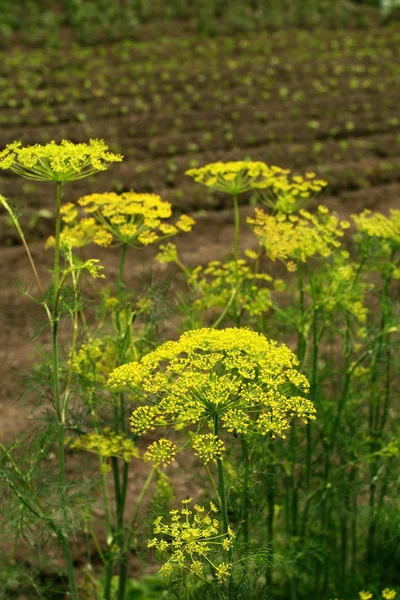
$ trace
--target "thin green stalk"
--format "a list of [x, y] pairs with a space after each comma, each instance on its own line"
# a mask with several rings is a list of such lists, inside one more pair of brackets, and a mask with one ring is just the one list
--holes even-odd
[[[297, 463], [297, 431], [296, 422], [293, 421], [290, 432], [289, 447], [290, 472], [288, 478], [288, 496], [287, 531], [288, 535], [293, 537], [297, 536], [298, 520], [298, 491], [295, 484], [295, 479]], [[303, 370], [306, 351], [306, 340], [304, 335], [305, 315], [305, 302], [304, 285], [303, 266], [301, 262], [297, 260], [297, 282], [299, 301], [299, 305], [300, 321], [298, 330], [297, 349], [297, 353], [300, 365], [298, 369]], [[291, 600], [297, 599], [297, 585], [295, 577], [290, 577], [290, 594]]]
[[[384, 336], [380, 337], [373, 363], [371, 382], [371, 393], [369, 405], [369, 421], [370, 435], [372, 440], [371, 445], [371, 452], [375, 453], [379, 446], [379, 441], [382, 436], [386, 422], [391, 396], [391, 365], [390, 332]], [[381, 460], [376, 454], [371, 464], [369, 492], [369, 520], [367, 540], [367, 552], [366, 557], [367, 565], [370, 566], [373, 562], [373, 552], [374, 542], [378, 512], [376, 508], [377, 476]], [[383, 276], [383, 286], [381, 298], [381, 309], [380, 332], [385, 330], [389, 317], [389, 303], [390, 301], [389, 290], [391, 282], [391, 270]], [[385, 348], [385, 369], [383, 406], [376, 400], [382, 396], [378, 391], [378, 382], [379, 378], [378, 365]], [[394, 253], [393, 251], [389, 262], [392, 263], [394, 258]]]
[[243, 436], [242, 438], [242, 459], [244, 466], [243, 498], [243, 527], [244, 549], [244, 555], [246, 560], [248, 550], [249, 542], [249, 532], [250, 510], [249, 485], [250, 465], [250, 459], [248, 446], [247, 441]]
[[[221, 458], [217, 458], [218, 482], [218, 487], [222, 516], [224, 533], [227, 534], [229, 525], [226, 491], [223, 462]], [[218, 441], [220, 438], [220, 426], [219, 417], [216, 413], [214, 416], [214, 425], [213, 432]], [[231, 600], [232, 596], [233, 578], [232, 580], [232, 573], [229, 578], [228, 589], [228, 599]], [[232, 547], [229, 551], [229, 557], [231, 563], [232, 561]]]
[[39, 292], [42, 298], [43, 305], [45, 310], [50, 322], [51, 318], [51, 315], [48, 307], [40, 280], [28, 245], [22, 229], [18, 220], [17, 216], [16, 216], [4, 197], [0, 195], [0, 201], [8, 212], [20, 237], [25, 250], [34, 275]]
[[57, 294], [59, 285], [60, 269], [60, 242], [61, 220], [60, 214], [62, 197], [62, 182], [56, 182], [56, 212], [55, 235], [54, 265], [53, 278], [54, 297], [55, 299]]
[[[312, 360], [311, 369], [310, 392], [310, 400], [314, 403], [317, 396], [318, 364], [319, 343], [320, 339], [318, 333], [318, 312], [316, 291], [311, 272], [306, 264], [307, 272], [311, 290], [313, 303], [312, 332]], [[311, 464], [313, 448], [312, 447], [312, 425], [309, 421], [306, 426], [306, 476], [305, 486], [307, 499], [309, 497], [311, 486]], [[302, 531], [305, 536], [308, 520], [308, 516], [310, 504], [307, 500], [303, 515]]]
[[[352, 374], [350, 367], [350, 342], [351, 336], [349, 315], [346, 313], [345, 319], [346, 325], [344, 345], [344, 349], [345, 363], [344, 367], [345, 377], [342, 392], [338, 402], [337, 409], [330, 435], [330, 439], [326, 449], [323, 479], [323, 488], [325, 491], [325, 495], [321, 505], [321, 530], [325, 532], [330, 530], [329, 524], [331, 520], [331, 506], [329, 506], [329, 496], [328, 491], [332, 462], [338, 435], [341, 430], [341, 422], [342, 414], [348, 399], [348, 394], [350, 386]], [[324, 586], [326, 586], [328, 580], [329, 562], [325, 554], [323, 564], [318, 560], [316, 571], [316, 594], [320, 591], [319, 584], [321, 573], [321, 569], [324, 574]]]
[[[234, 209], [234, 221], [235, 225], [234, 238], [234, 250], [235, 272], [235, 288], [238, 288], [239, 284], [239, 266], [238, 262], [239, 258], [239, 244], [240, 222], [239, 208], [238, 201], [238, 197], [236, 193], [233, 197]], [[238, 317], [237, 300], [237, 295], [235, 294], [233, 298], [235, 319], [236, 325], [240, 325], [240, 318]]]
[[[218, 488], [222, 515], [224, 532], [226, 535], [228, 531], [228, 517], [227, 504], [225, 483], [224, 476], [224, 470], [223, 463], [222, 459], [218, 458], [217, 460], [218, 478]], [[214, 415], [214, 435], [220, 440], [220, 428], [219, 419], [218, 415]]]
[[120, 260], [118, 276], [117, 285], [117, 295], [120, 300], [124, 285], [123, 277], [126, 258], [128, 246], [127, 244], [123, 244], [122, 246], [122, 250]]
[[216, 498], [219, 498], [219, 494], [217, 486], [211, 472], [207, 463], [205, 463], [204, 466], [209, 479], [214, 492], [216, 496]]
[[59, 351], [58, 333], [59, 313], [58, 290], [59, 286], [60, 256], [60, 235], [61, 221], [60, 214], [62, 191], [62, 184], [57, 181], [57, 190], [56, 197], [57, 207], [56, 212], [55, 245], [53, 279], [54, 302], [51, 326], [52, 330], [52, 371], [54, 400], [57, 418], [58, 456], [58, 492], [63, 525], [64, 529], [61, 533], [62, 537], [61, 543], [64, 555], [70, 588], [70, 595], [73, 600], [78, 600], [78, 594], [75, 581], [71, 551], [66, 536], [66, 532], [68, 525], [65, 468], [65, 419], [66, 407], [62, 406], [60, 390]]
[[[124, 517], [126, 502], [126, 498], [128, 483], [129, 463], [123, 460], [122, 473], [120, 473], [119, 466], [119, 462], [117, 458], [113, 458], [112, 462], [114, 481], [116, 504], [116, 515], [117, 521], [116, 542], [119, 548], [119, 563], [118, 567], [119, 573], [118, 595], [117, 596], [118, 600], [123, 600], [125, 594], [127, 570], [127, 553], [129, 549], [124, 542]], [[117, 283], [117, 297], [119, 301], [119, 310], [117, 314], [116, 324], [118, 332], [121, 338], [126, 338], [130, 325], [126, 322], [126, 331], [122, 335], [122, 328], [120, 318], [120, 312], [124, 287], [124, 271], [128, 247], [128, 244], [123, 244], [120, 259]], [[124, 394], [119, 394], [118, 403], [115, 408], [115, 427], [117, 431], [126, 432], [125, 413], [125, 399]], [[125, 353], [123, 348], [120, 349], [120, 361], [125, 362]]]
[[142, 489], [138, 497], [134, 511], [129, 523], [128, 532], [129, 532], [125, 544], [128, 551], [133, 537], [134, 528], [137, 518], [145, 496], [153, 480], [157, 468], [153, 467], [150, 472]]
[[[267, 492], [268, 513], [267, 520], [267, 524], [268, 546], [271, 553], [273, 552], [274, 546], [274, 527], [275, 505], [275, 496], [274, 485], [268, 485]], [[270, 452], [272, 459], [271, 466], [272, 476], [274, 476], [276, 471], [276, 467], [274, 459], [274, 443], [270, 440], [266, 443], [270, 444]], [[267, 583], [272, 584], [272, 566], [269, 564], [267, 572]]]

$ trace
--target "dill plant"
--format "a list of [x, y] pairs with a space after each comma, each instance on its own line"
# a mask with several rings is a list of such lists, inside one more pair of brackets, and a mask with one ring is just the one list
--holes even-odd
[[[39, 145], [23, 147], [20, 142], [14, 142], [0, 152], [0, 169], [10, 169], [22, 177], [38, 181], [54, 182], [56, 186], [56, 211], [54, 257], [54, 266], [52, 274], [52, 294], [50, 299], [46, 299], [28, 247], [23, 239], [41, 295], [41, 301], [52, 330], [52, 374], [53, 398], [58, 427], [58, 462], [59, 470], [57, 492], [59, 498], [62, 523], [60, 527], [50, 519], [49, 524], [55, 532], [63, 550], [68, 575], [71, 598], [78, 600], [78, 595], [74, 574], [70, 546], [66, 535], [69, 528], [65, 473], [65, 425], [68, 406], [68, 390], [63, 396], [60, 388], [59, 345], [59, 325], [62, 288], [68, 276], [86, 269], [95, 277], [99, 276], [99, 267], [92, 261], [66, 270], [65, 277], [60, 277], [60, 231], [61, 223], [60, 214], [62, 198], [62, 187], [65, 183], [86, 177], [108, 168], [111, 163], [121, 161], [122, 157], [109, 152], [105, 143], [94, 139], [88, 144], [74, 144], [65, 140], [59, 144], [52, 142], [43, 146]], [[16, 219], [8, 203], [3, 200], [3, 205], [16, 223]], [[38, 509], [29, 504], [27, 508], [46, 519], [41, 508], [38, 514]]]
[[[355, 593], [369, 573], [383, 584], [393, 575], [390, 568], [381, 568], [376, 551], [383, 542], [378, 527], [389, 527], [391, 511], [395, 510], [396, 478], [390, 478], [391, 469], [398, 468], [399, 454], [393, 417], [395, 413], [393, 379], [399, 374], [392, 364], [399, 327], [394, 290], [399, 273], [398, 210], [392, 210], [389, 217], [367, 211], [353, 217], [353, 224], [338, 217], [322, 204], [314, 210], [306, 208], [327, 183], [311, 172], [301, 176], [256, 163], [214, 163], [188, 172], [199, 183], [234, 196], [235, 236], [233, 256], [210, 262], [207, 268], [183, 265], [173, 244], [163, 246], [157, 258], [160, 262], [175, 262], [182, 272], [192, 295], [192, 301], [179, 304], [186, 326], [197, 329], [203, 323], [218, 327], [223, 323], [250, 323], [258, 331], [290, 341], [296, 332], [300, 371], [306, 374], [310, 382], [309, 399], [314, 402], [318, 411], [318, 420], [307, 424], [305, 443], [293, 423], [286, 444], [254, 445], [250, 451], [243, 443], [242, 464], [229, 484], [240, 481], [236, 494], [231, 488], [230, 502], [247, 521], [258, 517], [253, 505], [259, 502], [266, 507], [267, 540], [273, 550], [285, 557], [281, 564], [266, 574], [270, 586], [277, 576], [287, 582], [284, 597], [294, 599], [310, 590], [319, 597], [328, 597], [329, 591], [344, 594]], [[247, 220], [259, 242], [259, 249], [244, 251], [251, 264], [240, 257], [237, 194], [251, 190], [268, 209], [256, 208], [255, 216]], [[289, 273], [286, 283], [269, 275], [269, 263], [284, 263]], [[250, 307], [269, 277], [270, 285], [259, 314], [252, 312]], [[388, 533], [392, 550], [398, 536]], [[379, 310], [370, 311], [376, 301]], [[260, 468], [268, 474], [260, 477]], [[279, 484], [279, 472], [285, 475]], [[233, 297], [237, 306], [231, 310]]]
[[[66, 143], [24, 148], [15, 142], [0, 153], [0, 167], [13, 169], [19, 175], [57, 183], [56, 231], [46, 244], [55, 251], [52, 287], [46, 293], [15, 213], [3, 197], [2, 204], [11, 215], [31, 262], [42, 303], [53, 332], [52, 400], [55, 404], [59, 472], [58, 491], [61, 520], [43, 503], [33, 477], [27, 478], [12, 449], [2, 446], [4, 479], [21, 504], [58, 539], [64, 553], [71, 596], [124, 600], [133, 589], [127, 575], [130, 552], [137, 549], [138, 516], [154, 482], [158, 486], [148, 511], [155, 520], [148, 544], [162, 561], [167, 590], [160, 597], [227, 599], [331, 597], [395, 599], [395, 571], [388, 558], [395, 556], [399, 537], [390, 525], [395, 513], [400, 450], [395, 414], [399, 322], [395, 291], [400, 277], [399, 210], [392, 210], [389, 216], [367, 211], [343, 221], [325, 206], [311, 207], [313, 199], [327, 184], [312, 172], [294, 176], [287, 170], [253, 161], [221, 162], [188, 171], [188, 175], [207, 188], [230, 195], [234, 211], [233, 252], [206, 265], [185, 265], [171, 237], [191, 230], [195, 221], [186, 214], [171, 222], [172, 206], [155, 194], [92, 194], [62, 205], [60, 192], [66, 182], [104, 169], [122, 158], [110, 153], [102, 141], [87, 145]], [[157, 324], [168, 289], [162, 282], [150, 282], [143, 296], [134, 299], [124, 280], [129, 255], [153, 244], [159, 245], [157, 262], [177, 264], [190, 296], [175, 299], [182, 334], [177, 341], [162, 342]], [[82, 297], [83, 274], [101, 279], [102, 270], [96, 259], [80, 260], [75, 251], [90, 244], [121, 249], [116, 288], [103, 288], [94, 318], [85, 312]], [[182, 454], [204, 466], [203, 499], [185, 499], [179, 511], [170, 507], [174, 487], [166, 471]], [[97, 455], [99, 485], [85, 493], [78, 511], [65, 478], [65, 445], [72, 451]], [[72, 514], [86, 537], [92, 537], [103, 566], [102, 577], [87, 569], [85, 585], [76, 586], [71, 557]], [[247, 222], [254, 234], [254, 248], [242, 249], [239, 234], [239, 198], [253, 193], [260, 204]], [[128, 471], [139, 461], [150, 463], [147, 478], [133, 505], [128, 496]], [[65, 363], [58, 359], [58, 323], [66, 314], [72, 318], [72, 332]], [[105, 541], [97, 536], [92, 509], [100, 493], [105, 515]], [[139, 438], [153, 432], [143, 456], [139, 450]], [[274, 276], [278, 261], [288, 273], [284, 281]], [[378, 560], [386, 551], [387, 561]]]

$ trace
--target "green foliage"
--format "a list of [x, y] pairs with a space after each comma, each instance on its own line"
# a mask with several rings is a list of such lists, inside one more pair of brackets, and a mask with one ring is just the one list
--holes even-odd
[[379, 6], [374, 0], [365, 0], [361, 3], [356, 0], [331, 2], [331, 0], [294, 0], [290, 3], [276, 0], [254, 0], [248, 3], [241, 0], [226, 2], [219, 0], [175, 0], [165, 3], [158, 0], [116, 0], [112, 2], [105, 0], [65, 0], [54, 3], [47, 0], [22, 0], [17, 3], [10, 0], [2, 0], [2, 11], [0, 17], [0, 33], [4, 36], [9, 36], [15, 31], [29, 32], [25, 38], [35, 43], [46, 42], [52, 44], [57, 44], [56, 30], [65, 24], [71, 27], [81, 41], [91, 42], [102, 37], [115, 38], [131, 34], [144, 23], [151, 21], [162, 21], [166, 19], [185, 19], [194, 22], [197, 31], [202, 34], [214, 35], [221, 30], [227, 32], [248, 31], [254, 28], [295, 24], [302, 26], [313, 26], [318, 24], [343, 25], [350, 23], [357, 23], [357, 19], [364, 9], [359, 4]]
[[[235, 223], [231, 254], [205, 265], [184, 265], [174, 244], [161, 246], [156, 260], [178, 266], [180, 279], [171, 286], [152, 269], [142, 278], [143, 290], [132, 290], [126, 286], [126, 270], [131, 256], [172, 236], [189, 235], [195, 221], [186, 214], [171, 222], [171, 205], [152, 193], [93, 194], [64, 205], [62, 191], [69, 181], [109, 167], [114, 155], [103, 153], [88, 164], [88, 145], [67, 143], [25, 148], [14, 144], [18, 157], [2, 152], [2, 165], [28, 178], [41, 177], [55, 188], [56, 226], [48, 245], [55, 255], [51, 283], [45, 291], [17, 215], [5, 198], [0, 198], [23, 243], [35, 277], [36, 294], [24, 290], [42, 309], [45, 326], [37, 327], [36, 336], [51, 330], [51, 348], [40, 349], [40, 361], [27, 380], [40, 417], [37, 428], [11, 445], [0, 444], [0, 470], [5, 534], [14, 541], [10, 563], [0, 581], [6, 594], [13, 592], [12, 574], [17, 550], [27, 544], [35, 549], [38, 566], [49, 548], [62, 554], [66, 573], [56, 584], [74, 600], [195, 599], [235, 600], [352, 597], [368, 600], [387, 586], [397, 586], [400, 533], [398, 529], [400, 454], [398, 412], [399, 343], [400, 211], [394, 208], [387, 215], [367, 210], [344, 222], [325, 206], [308, 206], [326, 184], [310, 172], [292, 177], [289, 171], [249, 160], [194, 167], [187, 173], [211, 192], [225, 193], [233, 205]], [[83, 295], [83, 281], [101, 280], [102, 268], [97, 259], [79, 259], [78, 250], [93, 243], [107, 247], [111, 242], [121, 249], [116, 285], [97, 290], [91, 305]], [[254, 192], [255, 216], [246, 218], [254, 233], [254, 249], [245, 251], [240, 240], [239, 195]], [[185, 498], [176, 510], [176, 457], [196, 473], [197, 499]], [[130, 579], [128, 572], [133, 552], [147, 565], [151, 560], [147, 548], [155, 548], [164, 578]], [[87, 544], [87, 567], [78, 578], [72, 554], [74, 537]], [[278, 259], [288, 271], [283, 281], [269, 274]], [[146, 441], [147, 451], [142, 455], [142, 437], [161, 429], [163, 435]], [[37, 586], [34, 571], [31, 582], [38, 597], [46, 592]], [[139, 482], [133, 495], [129, 494], [129, 477]], [[386, 590], [381, 597], [395, 599], [396, 590]], [[173, 315], [173, 325], [164, 322], [166, 315]]]

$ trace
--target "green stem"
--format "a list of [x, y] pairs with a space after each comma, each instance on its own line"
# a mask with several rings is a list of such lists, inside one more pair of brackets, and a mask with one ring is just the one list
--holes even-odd
[[129, 531], [128, 536], [126, 541], [126, 545], [127, 551], [131, 544], [135, 524], [141, 507], [145, 496], [153, 480], [157, 468], [153, 467], [149, 474], [143, 487], [138, 497], [134, 511], [130, 521], [129, 527]]
[[[218, 489], [219, 493], [222, 516], [224, 533], [227, 534], [229, 525], [227, 503], [226, 489], [224, 477], [224, 471], [223, 462], [221, 458], [217, 458], [218, 480]], [[220, 438], [220, 429], [219, 416], [214, 414], [214, 434], [219, 441]], [[232, 573], [229, 578], [228, 589], [228, 599], [231, 600], [232, 598], [233, 578], [232, 580]], [[232, 547], [229, 551], [229, 561], [232, 562]]]
[[18, 220], [17, 216], [16, 216], [4, 197], [0, 195], [0, 201], [8, 212], [20, 237], [28, 257], [31, 267], [33, 271], [37, 286], [42, 299], [43, 304], [47, 315], [50, 322], [51, 318], [50, 313], [41, 284], [31, 253], [22, 229]]
[[219, 498], [219, 492], [213, 477], [211, 472], [206, 462], [204, 465], [204, 466], [209, 479], [214, 492], [217, 498]]
[[[235, 288], [239, 288], [239, 267], [238, 263], [239, 255], [239, 232], [240, 220], [238, 200], [238, 196], [234, 194], [233, 198], [234, 208], [234, 220], [235, 224], [234, 239], [234, 250], [235, 272]], [[233, 298], [234, 306], [235, 322], [238, 327], [240, 323], [240, 318], [238, 315], [237, 298], [237, 294], [235, 293]]]
[[66, 566], [70, 589], [70, 595], [73, 600], [78, 600], [78, 594], [75, 581], [71, 550], [66, 537], [66, 531], [68, 527], [68, 518], [66, 488], [65, 473], [65, 420], [66, 406], [62, 406], [60, 390], [59, 347], [58, 337], [59, 309], [58, 289], [59, 285], [60, 233], [61, 224], [60, 222], [61, 194], [62, 184], [57, 182], [57, 193], [56, 197], [57, 205], [56, 216], [54, 265], [53, 278], [54, 302], [51, 326], [52, 330], [52, 372], [54, 400], [57, 418], [58, 460], [58, 492], [62, 517], [63, 529], [61, 532], [61, 545], [63, 550]]
[[[318, 316], [317, 297], [315, 287], [310, 270], [309, 270], [307, 264], [306, 267], [312, 295], [313, 305], [312, 336], [312, 361], [311, 370], [310, 393], [310, 400], [314, 403], [317, 396], [318, 364], [318, 353], [320, 340], [318, 334]], [[306, 493], [307, 499], [303, 515], [302, 531], [304, 536], [307, 526], [308, 520], [308, 515], [310, 504], [308, 501], [311, 487], [311, 475], [312, 445], [312, 425], [309, 421], [306, 426], [306, 434], [307, 438], [306, 451]]]
[[[373, 363], [371, 381], [371, 395], [369, 405], [369, 423], [371, 442], [371, 453], [375, 454], [379, 447], [379, 441], [382, 437], [386, 421], [390, 403], [391, 391], [391, 365], [390, 332], [379, 338], [378, 344]], [[377, 477], [381, 461], [380, 457], [376, 455], [371, 463], [369, 493], [369, 518], [367, 542], [367, 554], [366, 558], [368, 567], [373, 563], [373, 555], [376, 526], [378, 511], [376, 507]], [[391, 282], [391, 270], [383, 275], [383, 287], [380, 301], [381, 309], [380, 333], [385, 330], [390, 317], [389, 310], [389, 303], [390, 301], [389, 290]], [[378, 366], [383, 352], [385, 357], [385, 367], [384, 388], [382, 408], [377, 399], [382, 397], [378, 390], [378, 385], [379, 377]], [[394, 257], [394, 250], [390, 259], [390, 263], [393, 263]]]
[[117, 285], [117, 296], [120, 300], [124, 285], [123, 277], [124, 273], [124, 269], [126, 258], [128, 246], [127, 244], [123, 244], [122, 249], [120, 260], [118, 276]]
[[[128, 483], [129, 462], [123, 461], [122, 473], [120, 474], [118, 458], [113, 458], [112, 462], [114, 481], [116, 504], [116, 513], [117, 521], [116, 542], [119, 548], [119, 563], [118, 567], [119, 575], [118, 591], [117, 600], [123, 600], [125, 594], [127, 571], [127, 553], [129, 549], [124, 542], [124, 516]], [[116, 319], [117, 329], [122, 342], [126, 337], [130, 326], [128, 322], [125, 323], [126, 329], [123, 335], [120, 317], [123, 293], [125, 285], [124, 282], [124, 269], [126, 260], [128, 245], [123, 243], [120, 259], [117, 283], [117, 297], [119, 301], [119, 305]], [[125, 399], [124, 394], [119, 394], [118, 404], [115, 410], [115, 427], [117, 431], [126, 432], [125, 415]], [[125, 343], [122, 343], [120, 350], [120, 363], [125, 362]]]
[[62, 182], [56, 182], [56, 212], [55, 235], [54, 267], [53, 276], [54, 299], [55, 297], [56, 299], [59, 285], [60, 269], [60, 242], [61, 220], [60, 214], [62, 197]]
[[[226, 491], [224, 477], [224, 472], [223, 463], [222, 459], [218, 458], [217, 460], [218, 476], [218, 488], [222, 515], [224, 532], [226, 535], [228, 531], [228, 515], [227, 506]], [[220, 428], [219, 419], [218, 415], [214, 415], [214, 435], [220, 440]]]
[[244, 548], [244, 556], [246, 561], [249, 543], [249, 531], [250, 509], [249, 486], [250, 463], [249, 451], [247, 441], [243, 436], [242, 441], [242, 458], [244, 465], [243, 499], [243, 526]]

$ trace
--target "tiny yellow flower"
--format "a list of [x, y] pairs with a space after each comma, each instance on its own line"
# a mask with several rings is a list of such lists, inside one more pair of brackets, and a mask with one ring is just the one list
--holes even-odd
[[291, 395], [294, 387], [308, 394], [309, 384], [305, 376], [297, 371], [298, 360], [288, 347], [266, 339], [263, 335], [245, 328], [229, 328], [222, 330], [204, 328], [185, 332], [179, 340], [166, 342], [145, 356], [139, 361], [128, 363], [114, 370], [109, 377], [109, 386], [116, 390], [128, 389], [134, 392], [135, 398], [149, 399], [150, 404], [143, 404], [134, 410], [130, 420], [132, 431], [140, 436], [159, 427], [173, 426], [177, 431], [188, 428], [196, 427], [193, 446], [203, 459], [213, 460], [220, 458], [224, 447], [202, 430], [210, 428], [217, 416], [224, 428], [247, 435], [277, 435], [284, 437], [293, 417], [297, 416], [305, 423], [316, 418], [314, 404], [304, 397]]
[[139, 458], [139, 452], [134, 442], [123, 434], [119, 434], [106, 427], [102, 433], [91, 432], [80, 436], [73, 442], [69, 444], [71, 448], [95, 453], [104, 458], [117, 457], [123, 458], [126, 462], [130, 462], [131, 458]]
[[[206, 512], [205, 508], [195, 505], [194, 512], [189, 508], [193, 499], [189, 498], [182, 501], [183, 506], [181, 510], [170, 510], [170, 523], [165, 523], [162, 516], [156, 518], [153, 529], [155, 537], [148, 541], [148, 547], [154, 548], [168, 559], [160, 569], [160, 573], [165, 576], [169, 576], [176, 571], [180, 572], [184, 569], [188, 570], [191, 575], [201, 575], [206, 567], [209, 569], [210, 565], [214, 565], [212, 558], [216, 550], [229, 551], [231, 541], [236, 535], [229, 529], [227, 536], [220, 532], [220, 522], [210, 514], [216, 509], [210, 502], [210, 509]], [[230, 565], [226, 563], [221, 563], [216, 574], [218, 581], [222, 583], [229, 573]]]
[[[163, 221], [170, 218], [172, 214], [172, 208], [170, 203], [162, 200], [160, 196], [154, 194], [127, 192], [119, 195], [113, 192], [107, 193], [86, 195], [78, 200], [78, 207], [70, 202], [62, 209], [62, 217], [66, 226], [62, 232], [62, 236], [75, 240], [75, 245], [80, 247], [92, 242], [105, 247], [109, 246], [114, 242], [140, 248], [176, 235], [180, 231], [190, 231], [195, 221], [187, 215], [182, 215], [175, 224]], [[79, 218], [78, 209], [85, 214], [84, 218]]]
[[229, 578], [231, 571], [231, 565], [230, 565], [226, 563], [219, 563], [221, 564], [217, 566], [215, 570], [215, 575], [219, 583], [224, 583]]
[[397, 593], [395, 590], [387, 588], [385, 588], [382, 592], [382, 598], [385, 600], [393, 600], [396, 598], [397, 594]]
[[360, 593], [359, 591], [359, 596], [360, 600], [370, 600], [372, 597], [373, 599], [373, 594], [371, 592], [367, 591], [361, 591]]
[[233, 195], [238, 195], [253, 189], [263, 189], [269, 186], [275, 179], [288, 173], [288, 172], [278, 167], [272, 166], [271, 167], [262, 162], [247, 161], [226, 162], [221, 162], [211, 163], [201, 168], [197, 168], [186, 171], [187, 175], [192, 177], [196, 182], [201, 183], [210, 188]]
[[21, 142], [14, 142], [6, 146], [4, 150], [0, 151], [0, 169], [9, 169], [26, 178], [41, 181], [54, 181], [60, 183], [81, 179], [92, 175], [100, 171], [106, 170], [111, 163], [122, 161], [122, 156], [111, 152], [103, 140], [90, 140], [89, 144], [83, 143], [76, 144], [64, 139], [59, 145], [53, 141], [44, 145], [36, 144], [32, 146], [23, 147]]
[[162, 465], [164, 468], [171, 464], [175, 459], [177, 451], [176, 445], [166, 439], [160, 439], [149, 446], [144, 456], [144, 460], [148, 461], [153, 463], [154, 467], [158, 467]]

